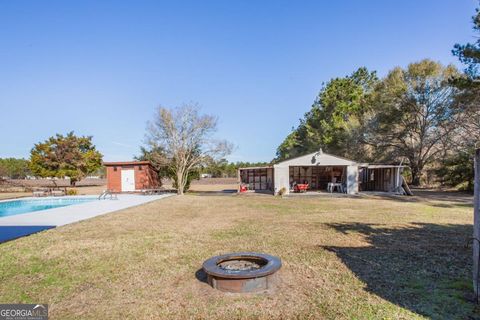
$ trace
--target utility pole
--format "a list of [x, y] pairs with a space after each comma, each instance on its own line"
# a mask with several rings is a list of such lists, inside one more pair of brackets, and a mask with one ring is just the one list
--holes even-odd
[[480, 289], [478, 285], [479, 281], [479, 270], [480, 248], [480, 149], [476, 149], [475, 153], [474, 170], [475, 174], [474, 183], [474, 218], [473, 241], [473, 285], [476, 301], [478, 303], [480, 293], [479, 291]]

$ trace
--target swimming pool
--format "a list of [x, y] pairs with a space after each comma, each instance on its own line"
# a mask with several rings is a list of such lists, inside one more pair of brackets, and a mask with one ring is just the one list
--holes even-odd
[[67, 198], [53, 198], [31, 199], [27, 199], [7, 201], [0, 201], [0, 217], [3, 217], [21, 214], [50, 209], [68, 206], [78, 204], [90, 202], [98, 199], [94, 197], [69, 197]]

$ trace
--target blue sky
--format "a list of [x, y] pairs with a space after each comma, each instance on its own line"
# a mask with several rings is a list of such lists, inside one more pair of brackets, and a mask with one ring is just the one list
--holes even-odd
[[128, 160], [137, 153], [144, 138], [146, 124], [158, 105], [173, 107], [185, 102], [195, 101], [202, 105], [203, 112], [219, 116], [218, 137], [228, 139], [236, 145], [236, 151], [228, 158], [233, 161], [269, 161], [274, 157], [276, 148], [309, 109], [323, 83], [334, 77], [347, 75], [362, 65], [383, 75], [395, 66], [403, 66], [423, 58], [429, 58], [445, 63], [459, 63], [451, 54], [452, 45], [475, 40], [471, 22], [477, 2], [472, 0], [336, 1], [103, 1], [5, 1], [0, 2], [0, 157], [28, 157], [33, 144], [55, 134], [74, 130], [77, 134], [93, 135], [95, 143], [107, 161]]

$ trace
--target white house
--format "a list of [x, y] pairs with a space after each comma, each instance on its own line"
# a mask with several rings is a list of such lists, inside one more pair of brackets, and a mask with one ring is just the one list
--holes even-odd
[[338, 186], [348, 194], [355, 194], [361, 191], [378, 191], [403, 193], [402, 184], [404, 182], [401, 173], [403, 166], [387, 165], [371, 165], [354, 161], [325, 153], [320, 151], [283, 161], [272, 166], [241, 168], [238, 171], [239, 184], [247, 186], [249, 190], [268, 192], [276, 194], [284, 187], [286, 193], [293, 191], [295, 184], [308, 184], [308, 191], [322, 191], [333, 185]]

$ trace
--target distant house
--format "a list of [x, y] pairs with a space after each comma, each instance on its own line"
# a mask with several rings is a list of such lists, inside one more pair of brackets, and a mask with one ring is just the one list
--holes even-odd
[[249, 190], [270, 192], [277, 195], [284, 187], [286, 193], [293, 191], [298, 184], [308, 185], [308, 190], [315, 191], [327, 190], [333, 187], [337, 191], [342, 191], [348, 194], [355, 194], [362, 191], [402, 192], [403, 177], [401, 175], [404, 166], [390, 165], [371, 165], [328, 154], [320, 151], [283, 161], [271, 166], [242, 168], [238, 168], [238, 178], [241, 185], [247, 186]]
[[108, 162], [104, 163], [106, 168], [107, 184], [107, 189], [108, 189], [114, 192], [133, 192], [148, 189], [153, 189], [158, 188], [161, 184], [158, 174], [149, 161], [128, 161], [126, 162]]

